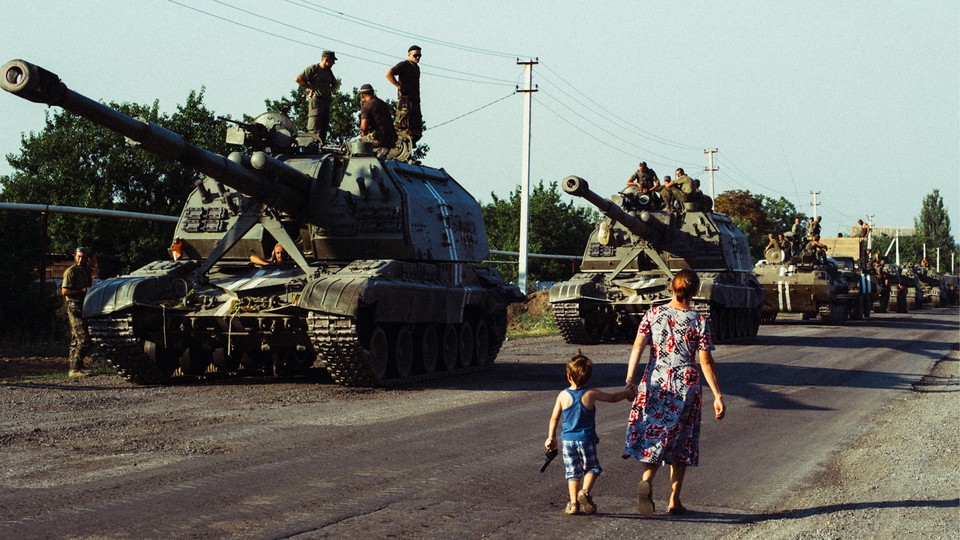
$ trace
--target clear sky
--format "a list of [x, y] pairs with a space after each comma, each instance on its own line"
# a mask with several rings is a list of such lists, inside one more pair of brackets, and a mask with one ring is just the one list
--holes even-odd
[[[617, 192], [642, 158], [663, 177], [679, 165], [706, 182], [706, 148], [717, 148], [715, 190], [744, 189], [793, 202], [801, 211], [813, 214], [811, 191], [817, 191], [825, 234], [833, 235], [872, 215], [875, 225], [911, 227], [925, 194], [938, 187], [952, 220], [952, 235], [960, 240], [960, 3], [956, 0], [667, 2], [493, 1], [348, 2], [316, 0], [1, 0], [0, 62], [20, 57], [57, 73], [70, 88], [95, 99], [145, 103], [156, 101], [169, 113], [194, 89], [206, 88], [206, 104], [217, 113], [238, 116], [263, 112], [263, 101], [289, 94], [296, 74], [330, 48], [340, 57], [333, 71], [348, 88], [370, 82], [383, 96], [395, 96], [383, 75], [414, 43], [422, 46], [422, 109], [428, 128], [422, 142], [432, 146], [426, 164], [444, 168], [484, 203], [517, 187], [521, 179], [522, 97], [514, 91], [524, 75], [516, 60], [535, 58], [531, 178], [557, 182], [571, 173], [583, 177], [603, 196]], [[21, 133], [42, 129], [45, 107], [0, 94], [0, 155], [19, 152]], [[12, 171], [2, 159], [0, 175]]]

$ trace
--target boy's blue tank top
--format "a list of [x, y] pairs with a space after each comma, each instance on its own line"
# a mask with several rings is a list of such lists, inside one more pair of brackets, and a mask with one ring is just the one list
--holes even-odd
[[573, 403], [569, 407], [562, 409], [562, 431], [561, 438], [565, 441], [584, 441], [598, 443], [599, 439], [596, 434], [595, 427], [595, 410], [590, 410], [583, 406], [581, 400], [586, 388], [576, 390], [566, 389], [573, 399]]

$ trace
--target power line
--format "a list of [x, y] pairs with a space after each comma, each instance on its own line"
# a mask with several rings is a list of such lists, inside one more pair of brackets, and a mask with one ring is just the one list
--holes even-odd
[[[509, 80], [435, 66], [431, 69], [423, 69], [422, 74], [436, 77], [480, 84], [503, 86], [514, 86]], [[329, 48], [292, 38], [253, 26], [185, 4], [176, 0], [167, 0], [167, 2], [228, 23], [282, 40], [317, 49]], [[258, 18], [318, 37], [379, 55], [392, 56], [388, 54], [327, 36], [249, 11], [225, 3], [219, 0], [213, 0], [217, 3]], [[389, 67], [393, 64], [339, 51], [338, 55], [378, 65]], [[476, 79], [467, 79], [432, 72], [433, 69], [474, 77]]]
[[675, 159], [671, 157], [660, 154], [638, 146], [626, 140], [602, 126], [590, 120], [573, 108], [554, 97], [548, 92], [544, 92], [545, 95], [591, 125], [615, 139], [626, 144], [636, 148], [646, 153], [668, 160], [683, 163], [690, 166], [690, 163]]
[[[694, 150], [699, 150], [703, 146], [693, 146], [686, 144], [671, 141], [655, 134], [621, 120], [617, 114], [610, 111], [573, 85], [544, 63], [544, 67], [564, 83], [576, 92], [581, 95], [595, 106], [605, 113], [607, 118], [639, 136], [643, 138], [678, 148]], [[582, 104], [584, 104], [559, 88], [557, 89]]]
[[434, 130], [444, 125], [448, 124], [472, 114], [506, 99], [515, 95], [515, 92], [512, 92], [498, 99], [468, 112], [460, 115], [454, 118], [438, 124], [427, 129], [426, 131]]
[[323, 14], [328, 15], [359, 25], [389, 33], [443, 46], [474, 53], [504, 58], [514, 58], [528, 55], [500, 52], [429, 37], [400, 30], [365, 19], [352, 16], [307, 0], [300, 0], [300, 4], [291, 0], [284, 0], [296, 6]]

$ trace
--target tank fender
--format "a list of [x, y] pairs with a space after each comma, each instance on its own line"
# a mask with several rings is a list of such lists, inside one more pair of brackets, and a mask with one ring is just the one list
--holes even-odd
[[600, 283], [602, 282], [604, 276], [597, 274], [593, 275], [585, 274], [575, 275], [575, 276], [567, 281], [558, 283], [551, 287], [548, 292], [549, 302], [553, 303], [584, 300], [588, 300], [606, 303], [610, 302], [606, 295], [601, 289]]
[[83, 303], [83, 314], [84, 318], [110, 314], [135, 305], [139, 303], [151, 303], [160, 298], [166, 288], [166, 279], [139, 276], [135, 277], [115, 278], [98, 283], [89, 289]]

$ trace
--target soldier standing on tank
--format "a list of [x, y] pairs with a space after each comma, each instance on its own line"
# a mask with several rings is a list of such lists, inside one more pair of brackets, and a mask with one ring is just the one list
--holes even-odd
[[84, 358], [90, 350], [91, 342], [82, 318], [83, 303], [87, 290], [92, 284], [92, 272], [88, 265], [90, 253], [90, 249], [83, 247], [77, 247], [75, 253], [75, 263], [64, 272], [61, 290], [61, 294], [65, 298], [65, 302], [71, 334], [71, 339], [69, 357], [69, 377], [81, 377], [87, 375], [84, 364]]
[[858, 220], [858, 224], [860, 228], [860, 232], [859, 236], [862, 238], [868, 238], [873, 228], [862, 220], [862, 219]]
[[328, 134], [331, 112], [333, 92], [338, 88], [339, 84], [331, 69], [337, 60], [334, 52], [326, 50], [322, 53], [320, 62], [307, 67], [296, 77], [295, 82], [300, 86], [306, 89], [309, 106], [307, 126], [307, 131], [325, 142]]
[[422, 137], [422, 116], [420, 102], [420, 72], [419, 63], [421, 56], [421, 47], [413, 44], [408, 50], [408, 55], [407, 59], [398, 63], [385, 73], [387, 80], [398, 89], [398, 99], [395, 125], [398, 132], [406, 131], [415, 145]]
[[373, 87], [369, 84], [363, 84], [359, 90], [362, 101], [360, 127], [362, 137], [361, 141], [373, 143], [375, 154], [379, 157], [386, 157], [387, 153], [392, 150], [397, 140], [397, 135], [391, 117], [389, 106], [375, 95]]
[[778, 240], [785, 255], [785, 257], [791, 257], [793, 252], [793, 244], [790, 239], [786, 237], [784, 233], [778, 233]]

